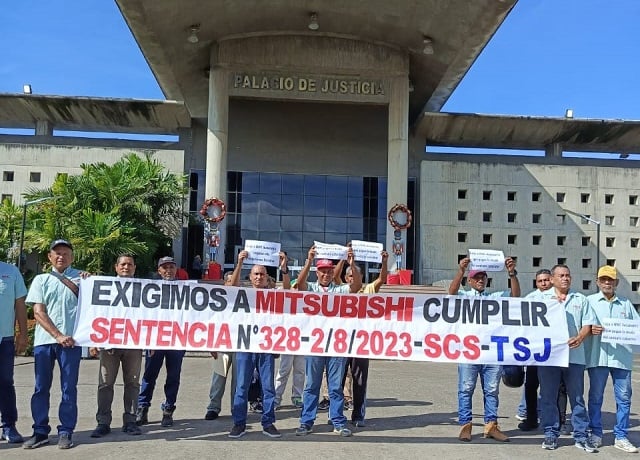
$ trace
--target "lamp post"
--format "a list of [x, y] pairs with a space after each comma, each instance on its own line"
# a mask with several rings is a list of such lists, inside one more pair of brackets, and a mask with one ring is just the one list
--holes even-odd
[[52, 199], [54, 197], [44, 197], [29, 201], [25, 201], [23, 204], [23, 215], [22, 220], [20, 242], [17, 262], [16, 265], [21, 272], [23, 255], [24, 241], [25, 231], [26, 227], [26, 223], [27, 207], [30, 205], [35, 204]]
[[596, 274], [597, 279], [597, 272], [600, 266], [600, 228], [601, 222], [591, 218], [589, 216], [565, 209], [562, 209], [566, 212], [570, 214], [581, 218], [585, 220], [590, 223], [596, 224], [596, 245], [597, 249], [596, 260], [596, 268], [595, 266]]

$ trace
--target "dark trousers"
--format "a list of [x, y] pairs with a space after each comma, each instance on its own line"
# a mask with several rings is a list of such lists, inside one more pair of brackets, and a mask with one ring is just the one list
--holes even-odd
[[2, 427], [10, 427], [15, 426], [17, 419], [16, 393], [14, 383], [14, 373], [15, 349], [13, 337], [4, 337], [0, 342], [0, 396], [0, 411]]
[[140, 387], [139, 381], [142, 357], [142, 351], [133, 349], [110, 349], [100, 351], [100, 362], [99, 381], [97, 395], [97, 408], [96, 419], [98, 424], [110, 425], [112, 421], [112, 404], [114, 396], [114, 387], [120, 366], [122, 366], [124, 388], [123, 403], [124, 410], [123, 415], [123, 425], [135, 422]]
[[527, 422], [533, 425], [537, 425], [538, 421], [538, 392], [539, 382], [537, 368], [536, 366], [526, 366], [526, 374], [524, 388], [527, 416]]
[[364, 421], [366, 410], [366, 395], [369, 364], [369, 359], [363, 358], [350, 357], [346, 359], [345, 371], [342, 383], [343, 388], [345, 382], [348, 368], [351, 368], [352, 380], [353, 404], [352, 416], [351, 417], [352, 421]]
[[149, 351], [145, 351], [145, 369], [142, 380], [138, 400], [138, 407], [150, 407], [157, 379], [164, 361], [166, 370], [166, 381], [164, 386], [165, 400], [161, 406], [162, 410], [174, 410], [180, 383], [180, 377], [183, 358], [185, 354], [185, 350], [155, 350], [151, 357]]

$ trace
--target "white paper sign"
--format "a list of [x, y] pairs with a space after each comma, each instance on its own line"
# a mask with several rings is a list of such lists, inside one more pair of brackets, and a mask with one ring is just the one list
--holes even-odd
[[355, 261], [360, 261], [377, 263], [381, 263], [382, 259], [382, 254], [383, 246], [381, 243], [353, 240], [351, 243]]
[[497, 250], [473, 249], [469, 249], [470, 264], [468, 268], [470, 270], [479, 270], [495, 272], [505, 270], [505, 257], [503, 251]]
[[342, 260], [346, 259], [348, 248], [344, 246], [336, 244], [330, 244], [314, 241], [317, 259], [325, 259]]
[[601, 321], [604, 328], [601, 339], [604, 342], [635, 345], [640, 345], [640, 321], [631, 319], [610, 318], [606, 318]]
[[246, 240], [244, 248], [248, 253], [248, 257], [243, 261], [247, 264], [257, 264], [267, 266], [272, 266], [277, 267], [279, 264], [279, 254], [281, 246], [281, 243], [252, 240]]

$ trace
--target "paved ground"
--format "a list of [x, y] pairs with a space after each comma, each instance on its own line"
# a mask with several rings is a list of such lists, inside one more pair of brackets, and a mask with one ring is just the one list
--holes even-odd
[[[525, 435], [517, 430], [517, 421], [514, 416], [521, 390], [502, 387], [500, 408], [502, 429], [512, 438], [509, 444], [482, 439], [481, 397], [478, 390], [474, 401], [474, 436], [471, 444], [457, 441], [458, 428], [456, 422], [456, 366], [443, 364], [378, 361], [371, 361], [367, 427], [357, 430], [352, 438], [340, 438], [325, 424], [326, 412], [321, 412], [313, 434], [306, 437], [296, 437], [293, 432], [298, 425], [298, 413], [291, 405], [277, 412], [277, 425], [284, 435], [281, 439], [272, 440], [262, 435], [258, 415], [252, 414], [249, 420], [250, 433], [237, 441], [226, 437], [232, 424], [229, 413], [229, 400], [225, 398], [222, 417], [214, 421], [204, 421], [212, 361], [202, 357], [187, 357], [184, 364], [175, 426], [165, 430], [159, 425], [162, 393], [157, 393], [150, 416], [152, 423], [144, 427], [142, 436], [132, 437], [117, 431], [99, 440], [88, 437], [95, 425], [95, 397], [98, 367], [96, 360], [82, 360], [79, 389], [79, 423], [73, 439], [77, 446], [67, 452], [56, 448], [56, 437], [51, 436], [51, 445], [30, 451], [2, 442], [0, 448], [0, 459], [112, 459], [255, 458], [276, 457], [280, 459], [333, 458], [402, 458], [437, 457], [449, 459], [490, 458], [543, 458], [566, 459], [594, 455], [604, 458], [621, 458], [634, 456], [612, 448], [613, 439], [610, 430], [614, 420], [614, 403], [612, 395], [607, 394], [605, 401], [605, 446], [598, 454], [588, 454], [575, 448], [569, 437], [562, 437], [558, 451], [542, 450], [540, 432]], [[29, 402], [33, 386], [33, 361], [29, 358], [18, 358], [15, 369], [20, 419], [17, 427], [25, 435], [32, 434]], [[640, 445], [639, 415], [633, 410], [630, 440]], [[55, 431], [59, 391], [57, 385], [52, 391], [51, 421]], [[116, 389], [114, 420], [118, 420], [123, 388], [120, 384]], [[640, 377], [635, 377], [633, 407], [639, 407]]]

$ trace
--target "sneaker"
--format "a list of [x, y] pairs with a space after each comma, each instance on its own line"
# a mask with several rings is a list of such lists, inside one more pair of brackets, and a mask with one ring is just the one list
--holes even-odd
[[518, 426], [519, 430], [524, 431], [531, 431], [536, 430], [539, 426], [539, 424], [526, 421], [524, 421], [518, 424]]
[[2, 432], [1, 439], [6, 440], [11, 444], [17, 444], [25, 442], [23, 438], [14, 426], [7, 427], [3, 427]]
[[263, 406], [261, 401], [255, 401], [250, 403], [250, 408], [252, 412], [257, 413], [262, 413], [263, 411]]
[[58, 440], [58, 444], [57, 444], [59, 449], [69, 449], [73, 447], [74, 445], [72, 441], [72, 437], [71, 434], [65, 433], [60, 433], [59, 436]]
[[136, 412], [136, 424], [139, 426], [144, 425], [149, 423], [148, 420], [148, 414], [149, 408], [147, 407], [138, 407], [137, 411]]
[[35, 433], [33, 436], [23, 443], [23, 448], [28, 449], [34, 449], [49, 443], [49, 439], [48, 435]]
[[295, 435], [298, 436], [305, 436], [311, 433], [312, 431], [312, 427], [302, 424], [296, 430]]
[[98, 424], [97, 426], [90, 435], [90, 437], [95, 438], [100, 438], [110, 433], [111, 431], [110, 427], [108, 425], [104, 424]]
[[586, 438], [588, 439], [580, 440], [581, 441], [576, 440], [575, 443], [575, 447], [583, 450], [589, 453], [594, 453], [598, 451], [596, 446], [592, 443], [590, 439]]
[[599, 436], [592, 434], [590, 437], [591, 442], [594, 446], [598, 448], [602, 446], [602, 438]]
[[318, 404], [318, 410], [328, 410], [329, 408], [330, 403], [329, 399], [325, 398], [323, 398]]
[[161, 426], [164, 427], [170, 427], [174, 425], [173, 414], [174, 410], [170, 410], [163, 410], [163, 415], [161, 421]]
[[549, 436], [550, 437], [545, 437], [543, 442], [542, 444], [542, 448], [548, 450], [553, 450], [557, 449], [558, 446], [557, 439], [553, 437]]
[[572, 434], [573, 429], [572, 425], [568, 422], [564, 422], [566, 423], [562, 423], [560, 427], [560, 434], [568, 436]]
[[302, 398], [298, 397], [296, 398], [292, 398], [292, 403], [295, 408], [301, 408], [303, 407], [303, 403]]
[[351, 423], [353, 426], [357, 428], [362, 427], [366, 427], [366, 425], [364, 421], [362, 420], [353, 420]]
[[350, 400], [345, 400], [344, 403], [344, 410], [352, 410], [353, 408], [353, 402]]
[[638, 452], [638, 448], [631, 443], [628, 439], [625, 438], [615, 439], [614, 447], [628, 453], [636, 453]]
[[343, 437], [348, 437], [352, 436], [352, 431], [349, 429], [343, 426], [334, 426], [333, 432], [338, 434]]
[[279, 438], [282, 436], [278, 429], [275, 427], [276, 426], [272, 424], [268, 426], [263, 428], [263, 434], [271, 438]]
[[135, 422], [130, 422], [123, 426], [122, 431], [123, 432], [130, 435], [141, 435], [142, 433], [141, 429], [138, 426]]
[[245, 435], [246, 433], [246, 426], [244, 425], [234, 425], [228, 435], [229, 438], [239, 438]]
[[217, 412], [213, 410], [208, 410], [205, 415], [204, 419], [207, 420], [213, 420], [217, 419], [219, 415], [218, 412]]
[[525, 413], [521, 413], [523, 414], [517, 413], [519, 414], [516, 414], [515, 418], [520, 421], [526, 421], [527, 417], [527, 414]]

